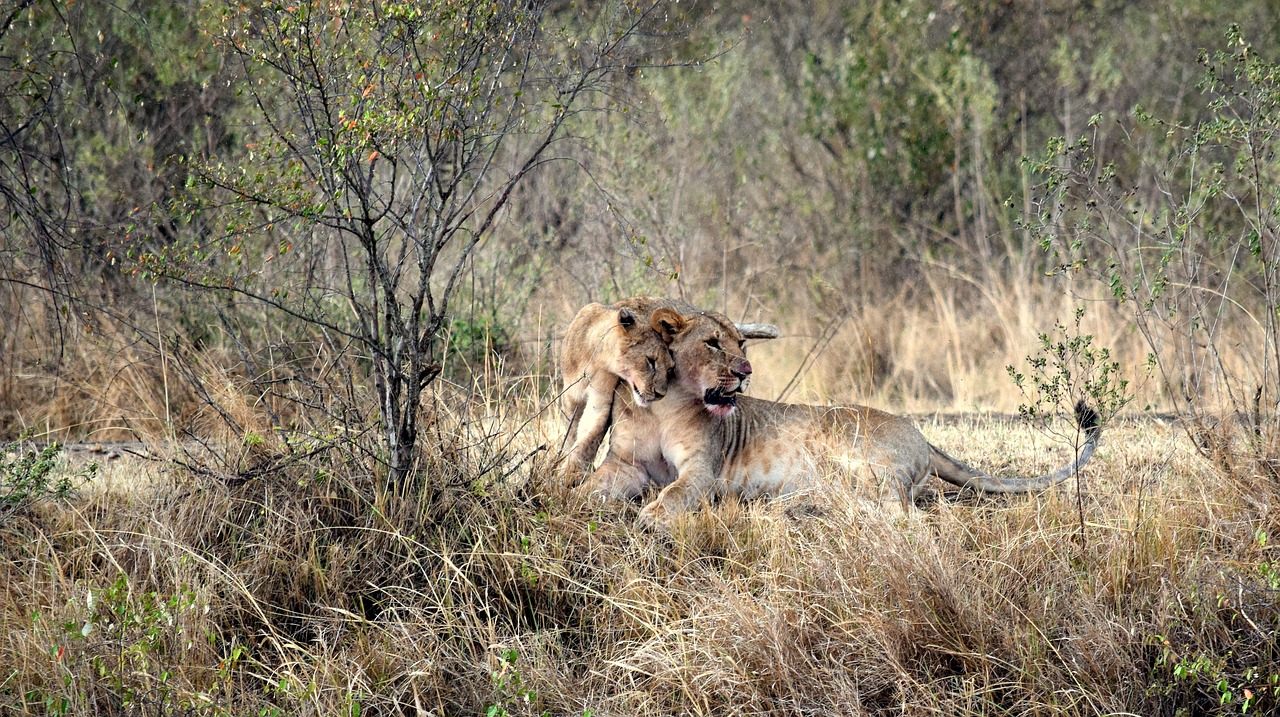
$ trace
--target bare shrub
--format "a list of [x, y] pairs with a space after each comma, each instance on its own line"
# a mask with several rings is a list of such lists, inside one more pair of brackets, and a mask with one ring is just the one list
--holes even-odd
[[[1152, 192], [1144, 194], [1120, 178], [1118, 161], [1099, 155], [1089, 135], [1051, 142], [1046, 157], [1033, 165], [1047, 177], [1040, 235], [1059, 272], [1085, 271], [1108, 286], [1115, 300], [1125, 304], [1148, 347], [1149, 362], [1159, 373], [1165, 393], [1186, 419], [1189, 433], [1217, 465], [1231, 467], [1242, 448], [1256, 457], [1240, 468], [1270, 470], [1280, 417], [1280, 342], [1277, 225], [1269, 204], [1274, 194], [1277, 65], [1256, 53], [1234, 25], [1227, 33], [1227, 50], [1200, 56], [1206, 72], [1199, 86], [1209, 102], [1210, 115], [1188, 124], [1155, 118], [1139, 109], [1138, 118], [1176, 139], [1167, 156], [1148, 169], [1156, 180]], [[1097, 117], [1090, 132], [1097, 137]]]

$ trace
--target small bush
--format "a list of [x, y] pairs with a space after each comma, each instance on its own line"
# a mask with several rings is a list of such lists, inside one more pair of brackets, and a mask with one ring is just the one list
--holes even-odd
[[65, 498], [79, 482], [87, 481], [97, 473], [98, 467], [96, 463], [90, 463], [74, 474], [56, 470], [62, 447], [57, 441], [40, 448], [24, 447], [23, 442], [15, 442], [5, 446], [0, 457], [0, 523], [44, 500], [56, 500]]

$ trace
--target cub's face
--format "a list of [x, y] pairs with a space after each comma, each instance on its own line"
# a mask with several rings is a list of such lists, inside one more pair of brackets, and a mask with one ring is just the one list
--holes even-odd
[[752, 370], [744, 350], [745, 339], [732, 322], [717, 314], [701, 313], [683, 316], [683, 326], [675, 332], [670, 349], [675, 358], [675, 370], [677, 379], [684, 390], [702, 397], [706, 410], [715, 416], [724, 418], [734, 411], [738, 394], [746, 390]]
[[619, 312], [619, 326], [625, 335], [616, 372], [630, 386], [636, 405], [646, 407], [652, 402], [660, 399], [666, 394], [674, 363], [673, 358], [667, 344], [669, 338], [646, 322], [639, 321], [633, 312], [623, 308]]

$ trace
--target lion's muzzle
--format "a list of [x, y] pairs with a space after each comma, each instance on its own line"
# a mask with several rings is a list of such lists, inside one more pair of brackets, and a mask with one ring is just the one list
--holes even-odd
[[704, 404], [707, 411], [718, 417], [724, 418], [731, 414], [736, 407], [737, 395], [746, 390], [752, 370], [750, 363], [744, 358], [734, 360], [733, 364], [729, 369], [729, 375], [721, 377], [716, 386], [704, 390]]
[[714, 390], [718, 390], [722, 394], [742, 393], [746, 391], [752, 371], [750, 363], [745, 358], [735, 360], [734, 364], [728, 369], [728, 375], [721, 375]]
[[707, 411], [716, 416], [722, 418], [731, 414], [736, 407], [737, 396], [740, 388], [727, 389], [720, 386], [716, 386], [705, 390], [704, 395], [704, 404]]
[[628, 381], [628, 384], [632, 391], [633, 398], [638, 406], [642, 408], [646, 408], [653, 402], [662, 399], [665, 394], [654, 389], [647, 391], [640, 391], [633, 382]]

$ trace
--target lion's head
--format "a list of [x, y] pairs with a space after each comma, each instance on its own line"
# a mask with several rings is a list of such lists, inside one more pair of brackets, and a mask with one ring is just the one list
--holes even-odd
[[653, 324], [659, 333], [672, 336], [670, 350], [674, 357], [676, 379], [684, 390], [701, 397], [708, 412], [718, 417], [726, 417], [734, 411], [738, 394], [746, 390], [752, 370], [744, 350], [745, 341], [741, 332], [724, 316], [708, 312], [660, 317], [655, 311]]
[[644, 407], [666, 395], [674, 361], [668, 346], [673, 336], [667, 328], [673, 314], [678, 319], [680, 315], [670, 309], [661, 309], [655, 312], [647, 324], [639, 320], [635, 312], [627, 308], [620, 308], [618, 312], [618, 321], [622, 338], [619, 344], [618, 362], [614, 370], [630, 387], [637, 405]]

